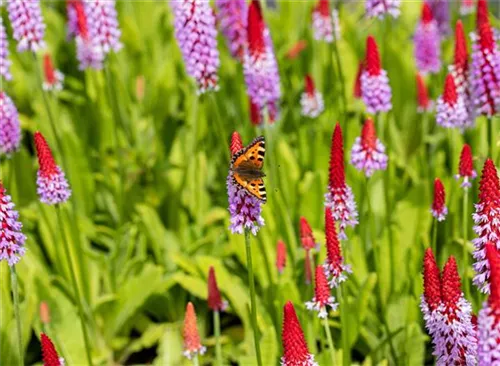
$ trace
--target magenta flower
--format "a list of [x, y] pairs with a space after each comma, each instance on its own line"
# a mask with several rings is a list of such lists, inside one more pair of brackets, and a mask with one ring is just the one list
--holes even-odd
[[448, 210], [445, 204], [445, 190], [443, 184], [439, 178], [435, 178], [434, 185], [434, 197], [433, 202], [431, 208], [431, 212], [434, 217], [439, 221], [444, 221], [448, 213]]
[[3, 24], [2, 18], [0, 16], [0, 74], [4, 79], [8, 81], [12, 79], [12, 76], [10, 72], [10, 67], [11, 63], [9, 59], [8, 43], [5, 28]]
[[4, 92], [0, 92], [0, 154], [10, 155], [19, 148], [21, 139], [21, 130], [19, 118], [17, 110], [11, 98]]
[[115, 5], [115, 0], [86, 0], [84, 4], [88, 22], [88, 27], [90, 32], [90, 36], [101, 48], [105, 55], [111, 51], [118, 52], [123, 46], [120, 41], [121, 32], [119, 27]]
[[365, 66], [361, 75], [361, 87], [362, 97], [369, 113], [387, 112], [392, 109], [392, 102], [391, 104], [392, 94], [386, 70], [382, 69], [378, 48], [375, 40], [372, 36], [368, 36], [367, 40]]
[[7, 0], [7, 8], [9, 17], [13, 30], [13, 37], [18, 42], [17, 47], [18, 52], [31, 51], [35, 52], [45, 47], [44, 37], [45, 29], [39, 0]]
[[440, 36], [437, 22], [433, 17], [432, 11], [428, 3], [424, 3], [422, 10], [421, 20], [418, 22], [414, 37], [414, 51], [417, 69], [422, 73], [438, 73], [441, 67], [440, 52]]
[[466, 190], [472, 186], [471, 181], [477, 177], [477, 173], [474, 169], [472, 154], [471, 148], [468, 144], [464, 144], [461, 152], [459, 164], [459, 171], [457, 175], [455, 175], [455, 179], [459, 180], [461, 177], [463, 180], [461, 187]]
[[313, 29], [314, 39], [324, 41], [330, 43], [335, 39], [336, 40], [340, 39], [340, 27], [338, 15], [338, 12], [335, 8], [331, 13], [328, 0], [318, 0], [317, 4], [313, 10], [312, 15], [312, 25]]
[[219, 89], [217, 72], [220, 64], [216, 38], [217, 32], [215, 26], [215, 17], [208, 1], [186, 0], [171, 0], [171, 5], [174, 11], [175, 21], [175, 36], [182, 54], [187, 74], [196, 80], [198, 94], [202, 94], [208, 91]]
[[312, 78], [309, 74], [305, 76], [305, 89], [301, 96], [300, 102], [301, 106], [302, 115], [306, 117], [315, 118], [319, 116], [323, 112], [324, 108], [324, 103], [322, 94], [316, 89]]
[[453, 76], [448, 74], [445, 81], [445, 85], [443, 95], [438, 98], [436, 110], [436, 120], [439, 125], [446, 128], [459, 128], [462, 132], [466, 128], [472, 127], [470, 122], [474, 123], [468, 117], [468, 115], [464, 100], [464, 94], [459, 94], [457, 91]]
[[281, 96], [280, 83], [278, 68], [269, 31], [264, 21], [260, 4], [258, 0], [252, 0], [248, 12], [247, 32], [248, 44], [244, 59], [244, 72], [247, 92], [255, 106], [260, 113], [259, 121], [264, 121], [266, 114], [269, 118], [269, 122], [272, 123], [277, 120], [279, 112], [279, 101]]
[[377, 137], [374, 122], [368, 117], [363, 127], [361, 137], [357, 137], [351, 151], [351, 162], [355, 168], [365, 173], [366, 177], [370, 177], [376, 170], [385, 170], [387, 167], [388, 158], [385, 152], [385, 147]]
[[394, 19], [395, 18], [399, 17], [400, 13], [400, 0], [365, 0], [365, 8], [367, 16], [371, 18], [377, 17], [379, 18], [383, 18], [387, 15], [391, 15]]
[[219, 10], [217, 17], [222, 32], [225, 37], [232, 56], [240, 61], [243, 61], [247, 39], [247, 19], [248, 7], [245, 0], [216, 0], [216, 5]]
[[71, 190], [69, 189], [69, 185], [61, 168], [56, 164], [50, 148], [42, 134], [39, 132], [35, 132], [34, 136], [34, 140], [40, 168], [37, 174], [37, 192], [42, 203], [52, 205], [66, 202], [69, 198], [71, 194]]
[[1, 181], [0, 182], [0, 261], [5, 260], [11, 266], [15, 265], [25, 253], [26, 250], [24, 246], [27, 237], [21, 232], [22, 225], [18, 220], [19, 216], [18, 212], [14, 209], [15, 205], [12, 203], [11, 198], [7, 193]]
[[472, 99], [477, 113], [488, 116], [492, 116], [500, 111], [500, 51], [494, 39], [492, 28], [488, 22], [484, 22], [479, 29], [479, 37], [474, 37], [472, 52], [471, 75], [470, 74]]
[[75, 37], [79, 34], [78, 23], [78, 17], [75, 4], [79, 2], [81, 6], [82, 5], [81, 0], [67, 0], [66, 3], [67, 25], [67, 39], [69, 40]]

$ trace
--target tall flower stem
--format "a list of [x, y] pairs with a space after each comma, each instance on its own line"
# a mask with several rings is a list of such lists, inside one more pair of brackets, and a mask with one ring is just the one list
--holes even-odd
[[10, 267], [11, 271], [11, 284], [13, 295], [14, 310], [16, 322], [19, 358], [20, 365], [24, 365], [24, 356], [23, 351], [22, 332], [21, 325], [20, 308], [19, 293], [17, 275], [15, 265]]
[[334, 30], [333, 34], [333, 38], [334, 38], [332, 43], [338, 70], [338, 77], [340, 82], [341, 90], [341, 96], [343, 103], [343, 116], [342, 120], [344, 124], [344, 130], [346, 134], [347, 132], [346, 123], [345, 118], [346, 120], [347, 110], [347, 101], [345, 89], [345, 82], [342, 65], [340, 59], [337, 43], [336, 35]]
[[84, 342], [86, 354], [88, 365], [92, 365], [92, 361], [90, 349], [90, 341], [87, 330], [85, 324], [84, 317], [84, 313], [81, 294], [79, 289], [72, 258], [68, 241], [66, 240], [65, 235], [64, 225], [61, 212], [62, 208], [58, 205], [56, 207], [56, 212], [58, 223], [60, 229], [63, 245], [72, 283], [75, 293], [75, 300], [77, 304], [78, 308], [81, 325], [84, 338]]
[[198, 354], [195, 354], [192, 360], [193, 362], [193, 366], [199, 366], [199, 363]]
[[251, 252], [250, 233], [249, 229], [245, 229], [245, 238], [247, 261], [247, 265], [249, 276], [249, 282], [251, 302], [251, 312], [252, 324], [254, 340], [254, 344], [258, 366], [262, 366], [261, 355], [257, 322], [257, 316], [256, 301], [255, 288], [254, 277]]
[[220, 337], [220, 312], [218, 311], [214, 311], [213, 314], [214, 329], [216, 346], [215, 344], [216, 354], [216, 363], [218, 366], [222, 366], [222, 355]]
[[467, 252], [468, 237], [467, 233], [468, 231], [468, 217], [467, 213], [468, 209], [468, 189], [465, 189], [463, 199], [463, 218], [462, 222], [463, 232], [463, 269], [462, 278], [464, 283], [466, 298], [469, 298], [470, 292], [469, 281], [467, 277], [466, 278], [468, 266], [468, 250]]
[[332, 364], [332, 366], [336, 366], [336, 361], [334, 345], [330, 329], [328, 322], [328, 317], [323, 318], [323, 324], [324, 326], [330, 353]]
[[345, 285], [340, 285], [338, 288], [338, 293], [337, 293], [339, 300], [340, 310], [341, 324], [342, 330], [341, 328], [342, 354], [343, 366], [351, 366], [351, 350], [349, 344], [348, 330], [347, 317], [347, 295], [343, 294], [342, 287]]
[[431, 248], [434, 254], [437, 256], [437, 228], [438, 221], [434, 217], [433, 222], [432, 237]]

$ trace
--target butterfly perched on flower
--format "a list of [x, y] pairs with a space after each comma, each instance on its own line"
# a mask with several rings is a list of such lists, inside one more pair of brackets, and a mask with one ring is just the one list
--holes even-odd
[[265, 154], [265, 142], [264, 135], [256, 138], [247, 146], [243, 148], [233, 155], [230, 166], [230, 170], [232, 174], [233, 181], [238, 186], [244, 189], [249, 193], [263, 202], [266, 202], [266, 190], [264, 184], [263, 178], [265, 174], [262, 170]]

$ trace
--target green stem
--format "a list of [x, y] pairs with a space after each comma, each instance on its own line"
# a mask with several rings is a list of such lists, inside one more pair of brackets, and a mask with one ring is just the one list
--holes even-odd
[[214, 311], [213, 314], [214, 328], [216, 347], [216, 362], [218, 366], [222, 366], [222, 353], [220, 339], [220, 315], [219, 311]]
[[463, 269], [462, 278], [464, 283], [466, 298], [469, 298], [470, 292], [469, 282], [466, 276], [468, 267], [468, 252], [467, 248], [468, 244], [468, 237], [467, 233], [468, 233], [467, 227], [468, 223], [468, 189], [464, 189], [463, 206], [463, 219], [462, 223], [463, 231]]
[[195, 366], [199, 366], [198, 354], [196, 353], [193, 358], [192, 361], [193, 359], [193, 365]]
[[351, 366], [351, 350], [349, 344], [348, 330], [347, 317], [347, 296], [344, 297], [342, 290], [343, 285], [338, 286], [338, 295], [340, 307], [341, 327], [342, 327], [341, 332], [341, 337], [343, 353], [342, 354], [343, 366]]
[[[337, 45], [337, 41], [336, 36], [334, 30], [333, 35], [334, 38], [333, 43], [334, 53], [337, 65], [338, 70], [338, 74], [341, 88], [341, 96], [343, 103], [343, 115], [342, 122], [344, 126], [345, 133], [347, 133], [346, 125], [346, 121], [345, 121], [347, 113], [347, 101], [345, 89], [345, 83], [342, 65], [341, 63]], [[340, 13], [339, 16], [340, 18]]]
[[255, 349], [257, 361], [258, 366], [262, 366], [261, 355], [257, 322], [257, 315], [256, 302], [255, 287], [252, 260], [250, 240], [250, 231], [247, 229], [245, 229], [245, 238], [247, 261], [247, 266], [249, 274], [249, 282], [251, 301], [251, 313], [254, 342]]
[[433, 230], [431, 246], [432, 251], [437, 258], [437, 227], [438, 221], [434, 217], [433, 222]]
[[335, 351], [333, 341], [330, 329], [328, 322], [328, 317], [323, 318], [323, 324], [324, 326], [330, 353], [332, 364], [332, 366], [336, 366], [336, 362]]
[[92, 365], [92, 362], [90, 348], [90, 341], [85, 324], [84, 319], [84, 314], [82, 300], [76, 277], [75, 270], [73, 266], [73, 261], [71, 255], [69, 244], [65, 237], [64, 224], [62, 220], [61, 212], [62, 208], [58, 205], [56, 207], [56, 213], [58, 221], [58, 224], [60, 228], [61, 236], [71, 278], [75, 293], [75, 298], [77, 303], [82, 330], [83, 334], [86, 353], [88, 365]]
[[24, 357], [23, 350], [22, 333], [20, 313], [19, 291], [18, 286], [17, 275], [15, 265], [10, 267], [11, 271], [11, 283], [13, 295], [14, 310], [16, 322], [18, 346], [19, 357], [20, 365], [24, 365]]

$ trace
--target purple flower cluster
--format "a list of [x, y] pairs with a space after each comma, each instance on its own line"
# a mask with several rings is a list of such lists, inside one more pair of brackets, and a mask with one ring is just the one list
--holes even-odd
[[217, 32], [215, 26], [215, 18], [209, 2], [193, 0], [172, 0], [171, 5], [174, 11], [175, 21], [175, 35], [183, 57], [187, 73], [196, 80], [199, 94], [218, 89], [218, 77], [217, 72], [220, 64], [216, 38]]
[[9, 155], [19, 148], [21, 137], [21, 132], [20, 123], [17, 110], [11, 98], [4, 92], [0, 92], [0, 154], [4, 154]]
[[472, 127], [473, 120], [469, 119], [469, 116], [464, 99], [465, 93], [458, 93], [454, 80], [453, 74], [448, 74], [445, 84], [445, 89], [443, 95], [438, 98], [436, 110], [436, 120], [439, 125], [446, 128], [458, 128], [463, 132], [465, 128]]
[[261, 201], [255, 197], [249, 194], [246, 190], [241, 188], [235, 183], [231, 172], [230, 172], [227, 179], [227, 184], [229, 208], [231, 219], [230, 229], [232, 233], [243, 234], [245, 229], [249, 229], [255, 236], [261, 227], [264, 225], [264, 220], [261, 215]]
[[7, 80], [7, 81], [12, 79], [12, 76], [10, 72], [10, 61], [8, 58], [9, 54], [8, 47], [8, 43], [5, 28], [3, 25], [2, 19], [0, 16], [0, 76]]
[[449, 6], [450, 0], [425, 0], [429, 5], [435, 20], [437, 21], [438, 28], [440, 36], [445, 37], [443, 36], [447, 36], [451, 33], [450, 22], [450, 10]]
[[324, 108], [324, 102], [322, 94], [318, 90], [314, 90], [312, 94], [305, 92], [302, 93], [300, 101], [301, 107], [302, 115], [311, 118], [315, 118], [319, 116], [323, 112]]
[[390, 15], [395, 18], [399, 17], [400, 13], [400, 0], [366, 0], [365, 5], [366, 12], [367, 16], [371, 18], [375, 17], [382, 18], [386, 16], [386, 15]]
[[438, 73], [441, 67], [440, 52], [440, 38], [438, 24], [434, 18], [432, 12], [427, 3], [423, 5], [422, 17], [417, 26], [414, 36], [414, 51], [417, 69], [422, 73]]
[[314, 38], [316, 40], [321, 40], [330, 43], [336, 40], [340, 40], [340, 26], [338, 12], [335, 8], [331, 13], [329, 8], [328, 1], [323, 0], [318, 3], [317, 7], [313, 10], [312, 15], [312, 23]]
[[17, 49], [20, 53], [28, 50], [35, 52], [45, 47], [45, 43], [43, 39], [45, 30], [45, 26], [42, 15], [39, 0], [8, 0], [7, 6], [9, 18], [13, 29], [13, 37], [18, 42]]
[[219, 24], [226, 39], [232, 56], [242, 61], [244, 55], [247, 39], [247, 17], [248, 7], [245, 0], [216, 0], [216, 5], [219, 10], [217, 17]]
[[24, 244], [26, 240], [26, 236], [21, 231], [22, 225], [18, 220], [19, 216], [18, 212], [14, 209], [15, 205], [12, 203], [11, 198], [7, 193], [1, 181], [0, 182], [0, 261], [5, 260], [8, 262], [9, 266], [15, 265], [25, 253]]
[[366, 177], [371, 177], [376, 170], [383, 170], [387, 169], [388, 157], [385, 151], [385, 147], [375, 134], [375, 128], [372, 120], [368, 119], [365, 123], [362, 132], [361, 137], [357, 137], [351, 151], [351, 162], [355, 168], [365, 173]]
[[123, 46], [120, 41], [121, 32], [119, 27], [115, 5], [115, 0], [85, 0], [85, 11], [87, 16], [90, 35], [89, 35], [102, 49], [105, 55], [111, 51], [118, 52]]
[[337, 188], [330, 187], [329, 191], [325, 195], [325, 203], [324, 205], [332, 210], [332, 215], [335, 221], [339, 223], [339, 231], [338, 235], [339, 239], [344, 240], [348, 238], [345, 232], [348, 226], [355, 227], [358, 223], [358, 214], [354, 197], [351, 187], [346, 184], [344, 187], [335, 187]]
[[497, 365], [500, 361], [500, 345], [498, 341], [500, 338], [500, 323], [497, 317], [486, 301], [479, 312], [478, 317], [478, 366], [484, 366]]

